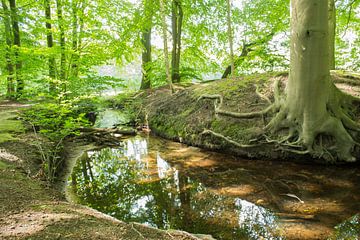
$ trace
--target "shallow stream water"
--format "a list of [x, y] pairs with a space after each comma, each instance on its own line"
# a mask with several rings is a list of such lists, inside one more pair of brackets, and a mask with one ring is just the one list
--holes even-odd
[[[84, 204], [122, 220], [130, 222], [139, 222], [163, 229], [180, 229], [193, 233], [210, 234], [216, 239], [326, 239], [333, 231], [335, 226], [360, 212], [360, 174], [359, 167], [346, 167], [302, 165], [288, 162], [277, 162], [236, 159], [232, 156], [207, 151], [154, 137], [144, 136], [136, 136], [123, 141], [120, 147], [86, 152], [77, 162], [69, 179], [69, 190], [74, 193], [75, 201]], [[351, 233], [351, 228], [344, 233]]]

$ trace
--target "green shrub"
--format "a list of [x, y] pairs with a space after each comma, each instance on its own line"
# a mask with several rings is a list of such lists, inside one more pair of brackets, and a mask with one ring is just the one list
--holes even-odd
[[[70, 135], [79, 135], [79, 127], [88, 126], [90, 122], [84, 117], [86, 112], [82, 112], [79, 108], [80, 107], [69, 103], [63, 104], [45, 103], [47, 104], [38, 104], [29, 109], [25, 110], [22, 114], [23, 118], [31, 125], [36, 135], [40, 134], [51, 141], [51, 147], [44, 147], [43, 141], [38, 138], [38, 141], [34, 143], [38, 149], [42, 157], [43, 165], [43, 169], [46, 174], [48, 180], [51, 182], [55, 181], [59, 171], [63, 165], [63, 161], [61, 154], [63, 147], [63, 142], [64, 138]], [[83, 110], [89, 110], [87, 108]]]

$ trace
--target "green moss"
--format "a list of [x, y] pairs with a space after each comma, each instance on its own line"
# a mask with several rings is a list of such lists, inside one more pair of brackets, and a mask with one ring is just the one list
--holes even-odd
[[24, 128], [20, 120], [12, 120], [16, 117], [16, 113], [12, 112], [2, 112], [0, 118], [0, 132], [14, 132], [19, 133], [24, 132], [25, 129]]
[[9, 165], [2, 161], [0, 161], [0, 169], [5, 169], [9, 167]]
[[22, 125], [21, 121], [17, 120], [12, 120], [17, 116], [16, 112], [10, 111], [2, 111], [0, 115], [0, 143], [8, 141], [15, 140], [16, 138], [12, 136], [12, 133], [23, 133], [25, 130], [24, 126]]
[[10, 141], [18, 139], [14, 137], [9, 133], [0, 133], [0, 143], [1, 143], [5, 142]]

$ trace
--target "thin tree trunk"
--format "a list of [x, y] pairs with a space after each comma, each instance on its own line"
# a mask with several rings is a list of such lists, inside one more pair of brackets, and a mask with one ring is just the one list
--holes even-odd
[[[47, 45], [50, 51], [51, 51], [54, 45], [53, 40], [52, 28], [51, 19], [51, 0], [45, 0], [45, 9], [46, 25]], [[54, 80], [56, 79], [56, 64], [55, 59], [52, 52], [51, 52], [48, 61], [48, 65], [50, 81], [49, 88], [50, 93], [54, 93], [56, 90], [56, 86], [53, 81]]]
[[233, 61], [225, 70], [221, 78], [223, 79], [226, 78], [233, 73], [234, 69], [235, 69], [240, 65], [242, 61], [248, 54], [251, 50], [250, 47], [251, 45], [244, 44], [242, 51], [240, 55], [237, 59], [236, 61], [232, 60]]
[[149, 65], [152, 61], [151, 56], [151, 41], [152, 21], [152, 17], [153, 13], [152, 8], [152, 1], [150, 0], [144, 0], [144, 7], [145, 23], [146, 25], [142, 33], [142, 37], [141, 41], [143, 46], [142, 59], [142, 76], [141, 89], [147, 89], [151, 88], [151, 83], [149, 78], [149, 74], [150, 70]]
[[6, 63], [7, 77], [7, 97], [10, 98], [14, 97], [15, 92], [14, 77], [14, 66], [11, 59], [12, 51], [11, 53], [12, 45], [11, 26], [10, 13], [5, 1], [6, 0], [1, 1], [4, 14], [3, 18], [5, 30], [6, 51], [5, 56]]
[[162, 29], [163, 33], [164, 51], [164, 57], [166, 74], [166, 78], [171, 91], [171, 92], [175, 91], [173, 89], [170, 72], [170, 65], [169, 60], [168, 45], [167, 32], [166, 15], [165, 11], [164, 0], [160, 0], [160, 7], [162, 19]]
[[78, 40], [77, 53], [77, 57], [76, 62], [77, 66], [76, 77], [78, 77], [79, 73], [80, 66], [80, 62], [82, 46], [82, 42], [84, 34], [84, 17], [86, 5], [86, 0], [81, 0], [80, 10], [81, 8], [81, 10], [78, 16], [79, 20], [79, 27]]
[[180, 64], [181, 42], [182, 24], [183, 16], [183, 12], [181, 4], [181, 0], [173, 0], [172, 3], [172, 36], [173, 40], [172, 59], [172, 72], [171, 74], [173, 83], [179, 83], [180, 81]]
[[17, 89], [16, 91], [19, 96], [21, 96], [24, 88], [24, 82], [22, 78], [22, 62], [20, 58], [20, 49], [21, 45], [20, 34], [18, 15], [16, 5], [16, 1], [14, 0], [9, 0], [10, 8], [11, 12], [11, 16], [13, 35], [13, 41], [15, 48], [14, 52], [15, 58], [16, 79], [17, 85]]
[[[249, 43], [243, 43], [242, 51], [239, 57], [235, 58], [237, 59], [234, 58], [234, 69], [236, 69], [242, 62], [248, 54], [252, 51], [253, 51], [252, 47], [254, 46], [258, 46], [266, 43], [271, 40], [274, 35], [274, 33], [273, 32], [262, 38], [257, 40]], [[229, 65], [224, 72], [222, 76], [222, 78], [227, 78], [232, 72], [232, 65]]]
[[61, 56], [60, 59], [60, 79], [62, 82], [62, 91], [65, 92], [67, 91], [66, 86], [67, 88], [66, 81], [66, 65], [65, 44], [66, 44], [65, 40], [64, 23], [62, 9], [62, 0], [56, 0], [57, 10], [58, 25], [59, 29], [60, 35], [59, 39], [60, 43]]
[[335, 45], [336, 25], [336, 11], [335, 4], [334, 0], [329, 0], [328, 7], [329, 14], [328, 18], [329, 30], [329, 55], [330, 69], [333, 70], [335, 69]]
[[228, 32], [228, 36], [230, 52], [230, 67], [231, 65], [230, 71], [231, 69], [230, 74], [233, 75], [234, 75], [235, 67], [234, 59], [233, 42], [233, 36], [231, 22], [231, 0], [227, 0], [227, 18]]
[[77, 78], [78, 76], [78, 57], [79, 59], [78, 52], [78, 30], [79, 26], [78, 13], [79, 6], [78, 5], [78, 0], [72, 0], [71, 7], [72, 5], [72, 48], [71, 67], [71, 77], [73, 78]]

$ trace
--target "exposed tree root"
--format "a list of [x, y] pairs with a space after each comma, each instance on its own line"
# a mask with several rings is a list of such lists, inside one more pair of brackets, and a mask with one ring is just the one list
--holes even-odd
[[239, 113], [227, 111], [219, 109], [217, 109], [214, 111], [218, 114], [220, 114], [226, 116], [237, 118], [249, 119], [254, 118], [261, 117], [265, 115], [274, 109], [274, 105], [270, 105], [265, 109], [260, 111], [245, 113]]
[[[337, 160], [341, 160], [349, 162], [357, 161], [351, 154], [355, 145], [357, 145], [349, 131], [360, 132], [360, 124], [353, 120], [349, 112], [349, 107], [354, 100], [359, 101], [358, 99], [340, 91], [334, 84], [331, 88], [330, 98], [327, 103], [327, 109], [316, 118], [316, 122], [312, 122], [312, 117], [306, 116], [307, 112], [297, 106], [290, 108], [288, 103], [280, 92], [279, 84], [276, 80], [274, 91], [275, 101], [263, 110], [254, 112], [245, 113], [241, 113], [222, 110], [223, 99], [221, 95], [204, 95], [198, 99], [214, 99], [215, 114], [236, 118], [246, 119], [253, 118], [262, 117], [270, 113], [276, 113], [271, 120], [264, 128], [264, 133], [270, 133], [270, 136], [275, 136], [280, 130], [284, 130], [288, 131], [288, 135], [280, 139], [272, 139], [263, 133], [262, 137], [255, 140], [260, 144], [247, 145], [241, 144], [221, 134], [206, 129], [200, 135], [209, 134], [220, 138], [231, 144], [241, 148], [254, 147], [263, 144], [273, 144], [277, 146], [277, 150], [294, 153], [300, 155], [309, 154], [314, 157], [323, 158], [330, 162], [334, 162]], [[331, 136], [331, 139], [324, 146], [322, 136]], [[266, 102], [271, 101], [262, 97]]]
[[334, 83], [341, 83], [353, 86], [360, 86], [360, 78], [355, 77], [349, 78], [349, 76], [342, 77], [340, 76], [336, 76], [334, 80]]
[[[204, 99], [211, 99], [215, 100], [214, 103], [215, 113], [220, 115], [227, 116], [235, 118], [251, 119], [252, 118], [262, 117], [277, 108], [279, 104], [279, 99], [278, 101], [277, 96], [281, 96], [279, 94], [275, 97], [275, 101], [276, 102], [272, 103], [269, 98], [259, 92], [258, 88], [257, 86], [256, 91], [257, 95], [262, 99], [269, 103], [268, 107], [260, 111], [251, 112], [245, 113], [241, 113], [228, 111], [221, 109], [221, 108], [223, 104], [223, 98], [222, 96], [217, 94], [215, 95], [202, 95], [198, 100], [198, 101]], [[275, 85], [276, 85], [275, 89], [279, 87], [278, 85], [279, 81], [276, 81]], [[274, 93], [278, 93], [277, 89]]]
[[260, 98], [265, 100], [267, 103], [271, 105], [272, 103], [270, 99], [259, 91], [259, 87], [260, 86], [256, 85], [256, 93]]
[[204, 135], [209, 134], [215, 136], [224, 140], [227, 142], [240, 148], [249, 148], [258, 146], [261, 144], [253, 144], [251, 145], [241, 144], [237, 142], [230, 139], [230, 138], [218, 133], [212, 131], [207, 129], [206, 129], [199, 135]]

